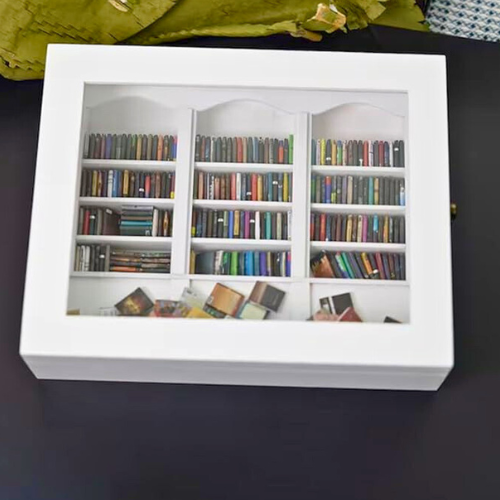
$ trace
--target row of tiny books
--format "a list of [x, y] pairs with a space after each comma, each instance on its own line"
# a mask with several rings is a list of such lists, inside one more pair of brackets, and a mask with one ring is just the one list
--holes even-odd
[[129, 160], [145, 160], [172, 161], [176, 159], [177, 154], [177, 136], [168, 135], [136, 134], [108, 134], [92, 133], [85, 136], [83, 155], [85, 159], [106, 159]]
[[316, 203], [350, 204], [371, 205], [382, 205], [405, 206], [405, 184], [404, 179], [389, 177], [345, 176], [335, 176], [313, 175], [311, 178], [311, 202]]
[[323, 251], [312, 258], [310, 262], [311, 272], [314, 277], [325, 278], [356, 279], [406, 280], [405, 263], [405, 255], [397, 253], [365, 252], [329, 252]]
[[[352, 298], [350, 293], [344, 293], [339, 295], [323, 297], [319, 299], [320, 309], [309, 319], [313, 321], [325, 321], [344, 322], [348, 321], [353, 322], [362, 322], [361, 318], [354, 307]], [[400, 323], [400, 322], [391, 317], [386, 316], [383, 323]]]
[[225, 137], [203, 136], [197, 135], [195, 141], [195, 161], [208, 162], [258, 163], [275, 164], [293, 164], [293, 134], [284, 139], [253, 137]]
[[285, 292], [268, 284], [257, 281], [247, 299], [239, 292], [220, 283], [216, 284], [208, 297], [203, 296], [191, 288], [185, 288], [179, 300], [152, 300], [143, 289], [138, 288], [128, 295], [114, 306], [116, 313], [122, 316], [144, 316], [170, 318], [190, 318], [223, 319], [228, 318], [254, 320], [262, 320], [268, 318], [270, 314], [278, 312], [285, 297]]
[[82, 207], [79, 210], [78, 229], [78, 235], [108, 235], [139, 236], [170, 237], [172, 234], [172, 211], [166, 210], [161, 210], [151, 207], [125, 207], [122, 208], [121, 215], [108, 208]]
[[316, 165], [359, 166], [369, 167], [374, 166], [405, 168], [404, 140], [388, 141], [337, 140], [323, 139], [312, 139], [311, 146], [311, 164]]
[[291, 274], [291, 251], [285, 251], [274, 252], [268, 251], [224, 251], [220, 250], [200, 253], [191, 252], [191, 258], [190, 265], [191, 273], [214, 275], [253, 276], [270, 276], [289, 277]]
[[314, 241], [325, 241], [383, 243], [405, 243], [405, 218], [401, 217], [376, 215], [328, 214], [311, 213], [310, 226], [310, 239]]
[[91, 197], [123, 197], [146, 198], [174, 198], [175, 184], [175, 173], [171, 172], [143, 172], [128, 170], [96, 170], [84, 169], [82, 172], [82, 179], [80, 189], [80, 196]]
[[126, 272], [133, 273], [137, 272], [156, 273], [170, 273], [170, 253], [166, 252], [146, 251], [133, 251], [113, 248], [109, 245], [77, 245], [75, 255], [74, 270], [81, 272]]
[[194, 187], [193, 191], [195, 199], [218, 200], [235, 200], [292, 202], [292, 173], [268, 173], [264, 174], [248, 173], [214, 174], [199, 171], [194, 177]]
[[192, 229], [191, 233], [193, 237], [214, 238], [228, 238], [266, 240], [287, 240], [291, 238], [291, 211], [283, 212], [232, 210], [216, 210], [198, 209], [193, 211], [192, 220]]

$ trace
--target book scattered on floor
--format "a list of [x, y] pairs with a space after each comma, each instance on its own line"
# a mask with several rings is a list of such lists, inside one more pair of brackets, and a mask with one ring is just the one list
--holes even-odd
[[225, 315], [235, 317], [239, 310], [244, 300], [244, 296], [232, 289], [224, 285], [217, 283], [214, 287], [210, 295], [207, 300], [206, 305], [207, 306], [216, 310]]
[[71, 309], [67, 311], [67, 315], [80, 315], [80, 309]]
[[176, 317], [175, 315], [179, 302], [172, 300], [156, 300], [154, 304], [154, 309], [150, 312], [150, 316], [159, 317]]
[[249, 297], [250, 301], [274, 312], [277, 312], [285, 296], [285, 292], [265, 282], [257, 281]]
[[348, 307], [338, 318], [339, 323], [340, 322], [362, 322], [362, 320], [356, 312], [353, 307]]
[[237, 314], [237, 318], [241, 319], [252, 320], [262, 320], [266, 319], [267, 315], [270, 314], [268, 310], [258, 305], [248, 301], [243, 303], [243, 304]]
[[336, 296], [326, 297], [320, 298], [320, 302], [321, 308], [330, 313], [339, 315], [343, 313], [346, 309], [353, 306], [352, 298], [350, 293], [343, 293], [345, 294], [334, 295]]
[[116, 309], [119, 311], [120, 315], [129, 316], [143, 316], [148, 314], [153, 309], [154, 305], [153, 301], [151, 300], [141, 288], [138, 288], [115, 305]]
[[386, 316], [384, 320], [384, 323], [393, 323], [400, 324], [401, 322], [391, 317], [387, 316]]

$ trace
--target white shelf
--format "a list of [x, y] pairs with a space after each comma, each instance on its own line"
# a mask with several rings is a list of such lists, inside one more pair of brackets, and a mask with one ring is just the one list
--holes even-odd
[[155, 273], [135, 272], [137, 273], [127, 272], [80, 272], [74, 271], [70, 274], [71, 278], [96, 279], [106, 279], [110, 278], [115, 279], [157, 279], [170, 280], [172, 276], [168, 273]]
[[217, 209], [252, 210], [270, 210], [287, 211], [292, 209], [292, 203], [288, 202], [251, 201], [243, 200], [193, 200], [193, 206], [197, 208], [205, 208], [219, 210]]
[[406, 206], [376, 205], [341, 204], [321, 203], [311, 203], [311, 211], [315, 211], [327, 213], [358, 214], [365, 214], [369, 215], [373, 214], [386, 215], [405, 215]]
[[117, 246], [117, 247], [135, 250], [148, 250], [165, 251], [170, 250], [172, 239], [171, 237], [160, 237], [138, 236], [116, 236], [82, 235], [76, 235], [76, 242], [79, 244], [96, 244]]
[[332, 278], [309, 278], [309, 283], [313, 285], [318, 284], [330, 285], [335, 284], [345, 286], [380, 286], [384, 287], [388, 286], [393, 287], [408, 287], [409, 285], [408, 280], [398, 280], [354, 279]]
[[213, 281], [215, 286], [215, 283], [228, 281], [239, 282], [252, 282], [261, 281], [278, 283], [280, 282], [287, 283], [291, 282], [291, 277], [271, 276], [273, 277], [262, 276], [232, 275], [215, 275], [195, 274], [186, 275], [188, 279], [192, 280]]
[[405, 244], [386, 243], [361, 243], [355, 242], [311, 241], [310, 245], [311, 249], [318, 250], [343, 251], [370, 252], [384, 252], [401, 253], [405, 252], [406, 246]]
[[175, 171], [176, 161], [139, 160], [122, 160], [100, 159], [82, 159], [82, 166], [85, 168], [101, 168], [123, 170], [150, 171], [154, 170], [169, 171]]
[[175, 201], [174, 199], [152, 198], [135, 198], [119, 197], [115, 198], [107, 197], [80, 197], [79, 201], [81, 206], [89, 206], [104, 207], [113, 209], [120, 208], [125, 205], [144, 206], [154, 206], [155, 208], [164, 209], [173, 208]]
[[195, 168], [208, 172], [219, 172], [223, 173], [225, 172], [229, 173], [234, 172], [255, 172], [266, 173], [293, 172], [293, 164], [277, 164], [255, 163], [250, 163], [206, 162], [195, 162]]
[[311, 173], [319, 173], [327, 175], [359, 175], [380, 176], [401, 177], [405, 177], [405, 168], [389, 167], [371, 167], [349, 166], [311, 165]]
[[270, 251], [276, 251], [289, 250], [291, 246], [291, 241], [285, 240], [268, 240], [262, 239], [258, 240], [252, 239], [241, 239], [219, 238], [195, 238], [191, 238], [191, 244], [193, 249], [198, 250], [214, 251], [217, 250], [247, 250]]

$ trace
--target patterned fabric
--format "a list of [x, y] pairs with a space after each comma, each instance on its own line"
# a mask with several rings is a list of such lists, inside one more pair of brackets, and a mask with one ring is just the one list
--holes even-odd
[[432, 31], [454, 36], [491, 41], [496, 41], [500, 40], [500, 0], [431, 0], [427, 15], [427, 20]]

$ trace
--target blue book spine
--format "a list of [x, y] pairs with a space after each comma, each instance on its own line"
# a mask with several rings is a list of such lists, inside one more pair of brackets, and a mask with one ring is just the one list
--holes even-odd
[[266, 252], [262, 251], [260, 252], [258, 252], [260, 256], [260, 276], [266, 276], [267, 274], [266, 256]]
[[371, 176], [369, 179], [369, 183], [368, 196], [369, 198], [368, 203], [371, 205], [375, 204], [374, 203], [374, 184], [373, 179]]
[[254, 274], [254, 263], [253, 254], [250, 250], [248, 253], [249, 272], [247, 273], [251, 276], [255, 275]]
[[374, 242], [378, 242], [379, 223], [378, 215], [375, 215], [373, 219], [373, 240]]
[[113, 173], [113, 186], [112, 195], [113, 197], [117, 197], [118, 195], [118, 175], [119, 171], [115, 170]]
[[286, 276], [289, 277], [291, 276], [291, 255], [290, 251], [287, 251], [286, 254]]
[[259, 253], [255, 251], [252, 252], [253, 264], [253, 275], [258, 276], [259, 276], [260, 270], [260, 264], [259, 257]]
[[330, 178], [330, 182], [327, 183], [325, 178], [325, 198], [324, 203], [331, 203], [331, 188], [332, 188], [331, 184], [331, 180]]
[[230, 211], [229, 212], [229, 221], [228, 223], [229, 227], [228, 236], [229, 238], [233, 238], [234, 236], [234, 211], [232, 210]]
[[326, 241], [330, 241], [332, 240], [331, 229], [331, 220], [332, 220], [331, 216], [327, 214], [326, 217]]
[[344, 262], [344, 264], [350, 279], [355, 279], [355, 276], [350, 264], [349, 260], [346, 253], [342, 251], [341, 255]]
[[172, 156], [174, 160], [177, 158], [177, 138], [174, 137], [173, 144], [173, 152]]
[[265, 215], [265, 239], [271, 239], [272, 235], [271, 229], [272, 227], [272, 221], [271, 214], [270, 212], [266, 212]]

